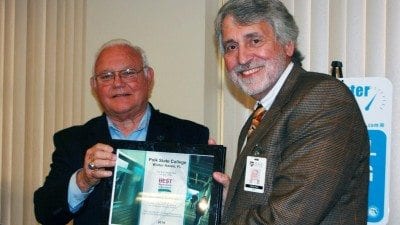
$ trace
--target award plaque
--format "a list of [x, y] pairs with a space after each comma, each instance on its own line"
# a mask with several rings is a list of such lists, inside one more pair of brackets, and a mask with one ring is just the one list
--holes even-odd
[[223, 172], [225, 161], [225, 147], [218, 145], [187, 145], [174, 143], [127, 141], [113, 140], [113, 146], [117, 156], [117, 162], [114, 170], [109, 221], [109, 224], [138, 225], [215, 225], [220, 224], [221, 216], [222, 192], [223, 187], [213, 179], [212, 173], [216, 171]]

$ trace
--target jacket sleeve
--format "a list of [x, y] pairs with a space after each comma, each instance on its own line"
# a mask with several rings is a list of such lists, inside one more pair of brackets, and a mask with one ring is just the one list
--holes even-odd
[[72, 156], [71, 151], [67, 151], [73, 145], [73, 141], [68, 138], [67, 136], [60, 133], [56, 133], [53, 138], [55, 150], [52, 156], [52, 162], [49, 174], [46, 178], [43, 186], [36, 190], [34, 194], [34, 206], [36, 219], [43, 224], [67, 224], [72, 218], [73, 214], [69, 211], [68, 200], [68, 186], [70, 178], [75, 171], [79, 168], [81, 160], [78, 160]]

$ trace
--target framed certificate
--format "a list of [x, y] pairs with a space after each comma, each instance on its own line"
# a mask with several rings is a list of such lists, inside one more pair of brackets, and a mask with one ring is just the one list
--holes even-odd
[[132, 141], [120, 141], [114, 140], [112, 145], [116, 151], [117, 161], [114, 172], [110, 211], [109, 224], [144, 225], [213, 225], [220, 224], [222, 199], [222, 185], [214, 181], [211, 174], [215, 171], [223, 172], [225, 163], [225, 147], [218, 145], [187, 145], [168, 143], [155, 143]]

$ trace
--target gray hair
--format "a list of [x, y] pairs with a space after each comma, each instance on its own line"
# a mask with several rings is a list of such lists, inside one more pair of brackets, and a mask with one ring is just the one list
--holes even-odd
[[[222, 23], [226, 16], [232, 16], [240, 25], [250, 25], [259, 22], [264, 21], [271, 25], [279, 42], [283, 45], [289, 44], [291, 42], [296, 46], [299, 32], [298, 28], [292, 15], [288, 12], [287, 8], [283, 4], [283, 3], [277, 0], [230, 0], [221, 7], [217, 15], [215, 22], [215, 31], [216, 39], [222, 54], [224, 51], [222, 40]], [[299, 60], [300, 63], [302, 59], [301, 53], [296, 48], [294, 56], [299, 59], [292, 59], [292, 61]]]
[[130, 48], [134, 51], [139, 53], [141, 57], [143, 64], [144, 69], [146, 72], [146, 76], [147, 74], [147, 69], [149, 66], [148, 60], [145, 52], [141, 47], [133, 45], [132, 43], [127, 40], [123, 39], [113, 39], [103, 44], [96, 53], [95, 62], [97, 62], [99, 54], [104, 50], [111, 47], [120, 46], [126, 46]]

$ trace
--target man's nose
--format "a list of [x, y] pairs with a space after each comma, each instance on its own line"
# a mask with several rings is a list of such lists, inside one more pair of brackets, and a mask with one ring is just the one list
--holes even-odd
[[123, 81], [119, 72], [115, 72], [114, 76], [114, 80], [113, 84], [116, 85], [117, 84], [121, 84], [125, 82]]
[[251, 51], [245, 47], [240, 47], [238, 50], [238, 62], [241, 64], [245, 64], [249, 62], [251, 60], [252, 56]]

